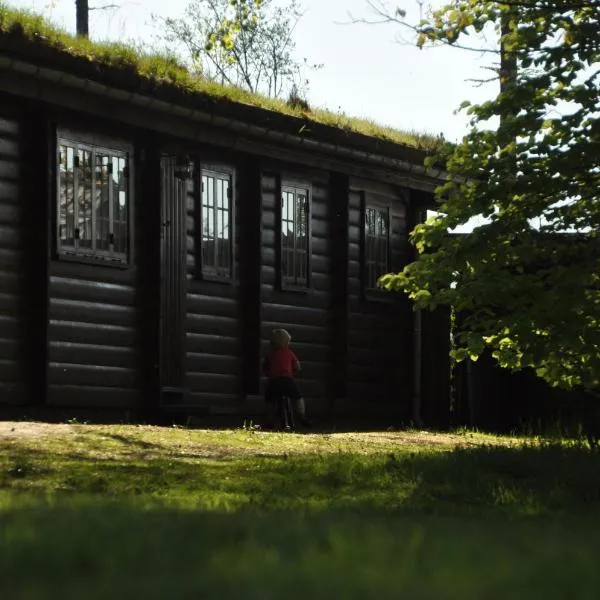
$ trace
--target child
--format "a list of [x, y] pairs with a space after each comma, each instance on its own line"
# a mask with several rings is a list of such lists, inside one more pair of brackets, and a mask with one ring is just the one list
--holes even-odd
[[269, 355], [263, 361], [263, 371], [268, 379], [265, 395], [266, 403], [272, 403], [274, 407], [285, 397], [296, 403], [296, 411], [303, 425], [307, 426], [311, 425], [306, 417], [304, 399], [294, 378], [300, 370], [300, 364], [294, 352], [289, 349], [291, 338], [290, 334], [284, 329], [274, 329], [271, 334]]

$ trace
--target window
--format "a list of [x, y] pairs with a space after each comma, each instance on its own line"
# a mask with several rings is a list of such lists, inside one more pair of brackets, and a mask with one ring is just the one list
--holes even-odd
[[366, 289], [377, 290], [377, 282], [379, 278], [390, 271], [389, 250], [390, 246], [389, 241], [389, 209], [385, 207], [371, 206], [367, 204], [364, 209], [364, 236], [363, 240], [364, 246], [364, 285]]
[[281, 197], [281, 236], [280, 241], [281, 275], [281, 283], [283, 287], [305, 288], [309, 286], [310, 266], [309, 240], [310, 234], [310, 221], [309, 190], [306, 188], [282, 186]]
[[202, 222], [201, 255], [202, 275], [208, 277], [231, 279], [232, 275], [233, 209], [232, 202], [233, 196], [232, 175], [228, 173], [206, 170], [202, 170], [201, 183]]
[[126, 263], [128, 259], [129, 241], [129, 152], [58, 136], [57, 198], [57, 248], [59, 256], [74, 256], [111, 262]]

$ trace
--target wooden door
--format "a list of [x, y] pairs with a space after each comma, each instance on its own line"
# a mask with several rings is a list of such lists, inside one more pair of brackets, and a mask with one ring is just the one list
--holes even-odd
[[177, 157], [164, 155], [161, 159], [161, 296], [160, 321], [160, 362], [161, 404], [165, 406], [181, 404], [185, 396], [185, 361], [186, 273], [186, 204], [188, 181], [176, 176]]

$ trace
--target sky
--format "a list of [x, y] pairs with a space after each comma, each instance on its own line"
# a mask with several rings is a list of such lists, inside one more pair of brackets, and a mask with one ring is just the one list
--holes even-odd
[[[369, 118], [381, 124], [405, 130], [444, 136], [447, 140], [456, 141], [466, 133], [467, 116], [454, 112], [463, 100], [479, 102], [497, 92], [493, 84], [478, 87], [468, 80], [490, 77], [483, 69], [488, 59], [480, 54], [448, 48], [429, 48], [421, 50], [409, 44], [397, 43], [398, 26], [350, 24], [350, 14], [355, 17], [376, 18], [365, 0], [303, 0], [305, 12], [296, 30], [296, 56], [312, 63], [323, 63], [323, 68], [310, 74], [310, 85], [307, 96], [311, 106], [340, 111], [352, 116]], [[183, 15], [188, 0], [90, 0], [90, 5], [120, 4], [119, 10], [93, 11], [90, 18], [90, 30], [92, 39], [111, 40], [136, 39], [151, 46], [155, 32], [152, 15], [178, 17]], [[75, 0], [5, 0], [10, 6], [31, 9], [43, 14], [68, 31], [75, 31]], [[389, 4], [392, 8], [398, 4], [407, 11], [407, 20], [419, 20], [418, 0], [399, 0]], [[425, 0], [425, 5], [436, 7], [444, 4], [444, 0]]]

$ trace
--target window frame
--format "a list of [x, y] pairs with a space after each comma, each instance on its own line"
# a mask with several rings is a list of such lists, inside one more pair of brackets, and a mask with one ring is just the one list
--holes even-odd
[[[197, 279], [207, 281], [230, 284], [234, 282], [236, 274], [235, 262], [236, 210], [236, 172], [233, 166], [224, 164], [199, 161], [196, 179], [197, 192], [196, 197], [197, 216], [196, 223], [196, 249], [195, 253], [196, 267], [195, 271]], [[213, 178], [229, 179], [229, 227], [230, 231], [229, 242], [229, 251], [230, 263], [227, 276], [212, 270], [204, 265], [205, 248], [203, 230], [204, 225], [203, 202], [203, 177], [207, 174]], [[215, 217], [219, 214], [215, 205]]]
[[381, 299], [386, 292], [380, 288], [370, 286], [370, 282], [367, 281], [368, 272], [367, 267], [367, 249], [366, 220], [367, 210], [372, 209], [387, 212], [387, 232], [386, 273], [392, 272], [392, 208], [391, 203], [374, 198], [369, 198], [364, 191], [361, 194], [361, 286], [364, 298]]
[[[52, 142], [54, 162], [53, 237], [53, 258], [63, 261], [117, 268], [129, 268], [133, 265], [134, 199], [134, 165], [135, 157], [133, 145], [117, 138], [56, 126]], [[113, 158], [124, 158], [126, 171], [124, 188], [126, 193], [125, 224], [127, 235], [126, 249], [122, 252], [114, 250], [114, 242], [108, 242], [113, 249], [106, 250], [93, 248], [79, 247], [75, 245], [75, 237], [73, 246], [63, 245], [61, 241], [61, 146], [72, 147], [75, 152], [82, 150], [90, 152], [92, 162], [96, 154], [107, 155]], [[109, 187], [109, 233], [114, 237], [113, 192], [112, 187]], [[80, 203], [73, 201], [73, 220], [76, 224]], [[93, 165], [92, 172], [91, 194], [93, 199], [95, 179], [95, 169]], [[92, 205], [91, 215], [92, 219], [92, 231], [95, 232], [96, 215]], [[93, 232], [91, 240], [93, 244], [98, 240]]]
[[[305, 293], [312, 289], [312, 185], [307, 181], [285, 178], [280, 178], [278, 187], [276, 211], [276, 218], [277, 268], [277, 282], [280, 291], [285, 291]], [[306, 284], [291, 283], [287, 281], [283, 271], [283, 234], [282, 230], [283, 220], [283, 192], [292, 192], [296, 196], [297, 192], [302, 192], [306, 194], [307, 211], [307, 237], [306, 260]], [[297, 202], [294, 199], [294, 208]]]

